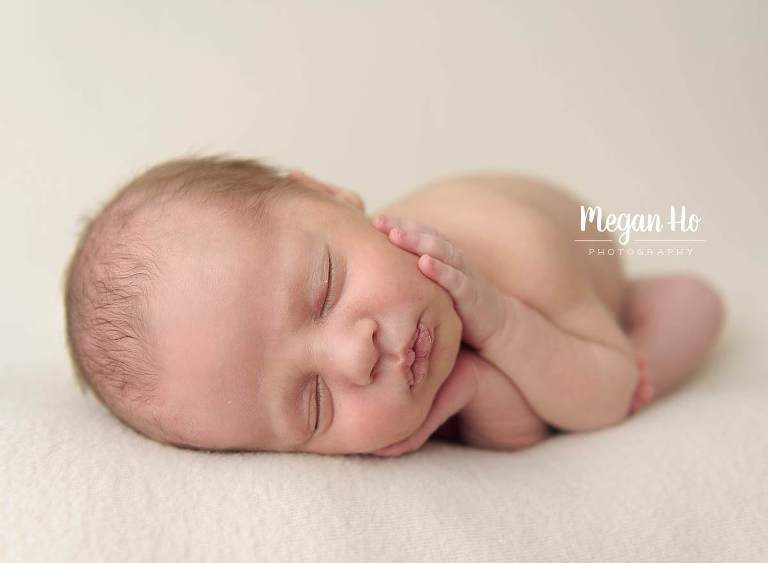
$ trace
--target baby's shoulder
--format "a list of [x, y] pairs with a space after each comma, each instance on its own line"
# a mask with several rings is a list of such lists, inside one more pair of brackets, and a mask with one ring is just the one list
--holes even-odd
[[539, 270], [557, 266], [559, 251], [570, 244], [572, 228], [577, 228], [578, 214], [573, 211], [579, 204], [572, 195], [553, 185], [533, 177], [509, 173], [479, 172], [436, 178], [377, 212], [412, 219], [432, 226], [465, 251], [480, 268], [498, 267], [500, 257], [504, 257], [504, 264], [535, 262]]
[[488, 172], [463, 174], [436, 179], [421, 186], [406, 196], [379, 211], [389, 215], [409, 218], [432, 226], [463, 250], [477, 268], [502, 291], [521, 298], [549, 316], [568, 306], [575, 292], [587, 290], [575, 283], [578, 266], [571, 257], [573, 230], [578, 228], [578, 202], [573, 195], [545, 181], [517, 174]]
[[[489, 236], [502, 244], [533, 229], [540, 231], [551, 227], [545, 201], [552, 198], [552, 187], [534, 178], [510, 173], [479, 172], [440, 177], [419, 186], [410, 193], [376, 212], [411, 219], [431, 225], [457, 244], [465, 246], [473, 246], [479, 242], [485, 247], [489, 244]], [[541, 237], [536, 237], [534, 241], [542, 241]]]

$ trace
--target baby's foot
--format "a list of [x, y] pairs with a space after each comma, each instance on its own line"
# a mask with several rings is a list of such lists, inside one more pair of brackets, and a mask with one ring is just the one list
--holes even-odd
[[642, 353], [636, 351], [636, 356], [639, 372], [639, 381], [630, 405], [629, 414], [632, 414], [651, 402], [655, 396], [655, 388], [652, 383], [649, 376], [647, 366], [647, 361]]

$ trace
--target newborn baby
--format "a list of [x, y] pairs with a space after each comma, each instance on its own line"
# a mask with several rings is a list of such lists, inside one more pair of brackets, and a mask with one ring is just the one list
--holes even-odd
[[123, 423], [151, 439], [181, 447], [210, 450], [255, 450], [398, 455], [421, 447], [431, 436], [483, 448], [512, 450], [531, 446], [557, 431], [588, 431], [617, 424], [654, 399], [673, 390], [700, 365], [719, 334], [724, 309], [716, 291], [698, 278], [680, 274], [627, 281], [617, 255], [589, 256], [574, 238], [606, 238], [591, 225], [585, 234], [579, 228], [579, 202], [569, 193], [535, 179], [500, 173], [467, 174], [437, 179], [369, 217], [359, 195], [293, 170], [288, 173], [259, 161], [211, 157], [170, 161], [151, 168], [116, 193], [86, 226], [67, 269], [65, 283], [67, 342], [77, 377]]

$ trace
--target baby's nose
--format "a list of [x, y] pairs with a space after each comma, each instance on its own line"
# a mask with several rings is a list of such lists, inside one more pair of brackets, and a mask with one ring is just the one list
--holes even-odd
[[370, 384], [374, 379], [376, 371], [380, 366], [380, 356], [374, 347], [369, 342], [368, 346], [357, 346], [356, 350], [351, 347], [343, 352], [336, 355], [336, 360], [331, 362], [336, 368], [336, 373], [342, 375], [349, 383], [362, 386]]
[[370, 317], [358, 317], [353, 323], [342, 325], [341, 330], [335, 330], [332, 336], [333, 347], [326, 347], [324, 367], [333, 372], [330, 376], [340, 377], [346, 380], [348, 384], [359, 385], [367, 385], [372, 381], [380, 359], [381, 355], [376, 342], [378, 324]]

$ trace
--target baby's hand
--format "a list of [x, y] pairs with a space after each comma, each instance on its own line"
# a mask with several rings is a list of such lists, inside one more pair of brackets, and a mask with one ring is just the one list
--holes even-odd
[[407, 219], [379, 215], [373, 219], [373, 226], [388, 236], [390, 241], [401, 248], [419, 256], [418, 265], [421, 272], [447, 290], [453, 299], [454, 306], [463, 324], [463, 333], [462, 340], [474, 348], [481, 355], [490, 337], [504, 328], [509, 309], [506, 297], [470, 265], [463, 252], [432, 227]]

